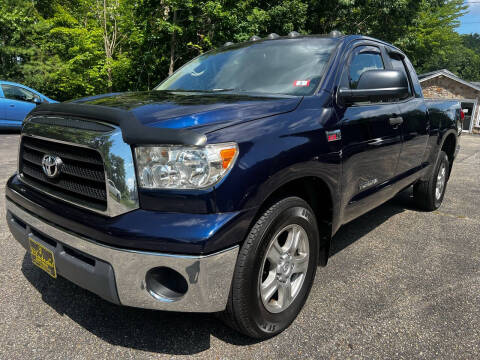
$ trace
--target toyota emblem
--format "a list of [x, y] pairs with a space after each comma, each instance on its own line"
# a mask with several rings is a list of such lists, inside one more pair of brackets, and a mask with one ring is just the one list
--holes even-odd
[[42, 168], [44, 173], [47, 177], [52, 179], [58, 177], [61, 172], [62, 166], [63, 166], [63, 162], [60, 157], [53, 155], [51, 155], [47, 154], [43, 156], [42, 161]]

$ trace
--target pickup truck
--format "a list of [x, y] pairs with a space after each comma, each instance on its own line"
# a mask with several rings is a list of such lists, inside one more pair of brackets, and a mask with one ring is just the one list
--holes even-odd
[[288, 327], [304, 306], [318, 268], [327, 265], [332, 238], [341, 226], [385, 202], [412, 185], [414, 201], [425, 212], [440, 207], [458, 147], [463, 115], [458, 101], [424, 101], [418, 78], [407, 56], [396, 47], [374, 38], [338, 34], [305, 36], [294, 33], [281, 37], [272, 33], [268, 38], [227, 45], [206, 53], [187, 63], [152, 91], [101, 95], [63, 103], [38, 105], [24, 120], [20, 141], [18, 171], [8, 181], [6, 189], [6, 216], [12, 235], [30, 253], [33, 263], [55, 278], [61, 276], [115, 304], [168, 311], [216, 313], [233, 328], [253, 338], [263, 339], [276, 335]]

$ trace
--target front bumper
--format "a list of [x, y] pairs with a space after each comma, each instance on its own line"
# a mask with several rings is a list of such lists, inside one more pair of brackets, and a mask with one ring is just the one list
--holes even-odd
[[[225, 310], [239, 247], [237, 246], [209, 255], [179, 255], [123, 249], [97, 243], [84, 236], [53, 225], [17, 205], [6, 198], [7, 221], [10, 229], [15, 238], [27, 249], [29, 237], [33, 237], [43, 245], [54, 252], [58, 274], [112, 302], [134, 307], [172, 311], [197, 312], [215, 312]], [[146, 275], [149, 270], [160, 267], [169, 268], [181, 275], [186, 280], [188, 287], [183, 296], [174, 299], [153, 294], [146, 281]]]
[[[255, 209], [226, 213], [186, 213], [187, 203], [183, 212], [157, 211], [138, 209], [116, 217], [105, 217], [63, 202], [44, 194], [25, 184], [19, 179], [18, 175], [14, 175], [8, 180], [5, 190], [7, 198], [28, 212], [55, 226], [67, 229], [71, 232], [81, 235], [94, 242], [116, 248], [137, 250], [146, 252], [197, 255], [211, 254], [236, 245], [244, 239], [249, 230], [249, 226], [257, 210]], [[158, 202], [168, 201], [159, 199]]]

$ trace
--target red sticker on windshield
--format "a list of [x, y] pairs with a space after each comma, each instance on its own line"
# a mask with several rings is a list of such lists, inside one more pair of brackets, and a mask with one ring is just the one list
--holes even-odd
[[296, 80], [293, 85], [299, 87], [297, 86], [302, 87], [308, 87], [310, 83], [310, 80]]

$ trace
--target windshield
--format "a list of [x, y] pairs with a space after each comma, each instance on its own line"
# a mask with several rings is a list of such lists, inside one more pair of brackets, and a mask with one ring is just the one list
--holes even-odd
[[293, 95], [309, 95], [314, 92], [322, 77], [327, 63], [338, 42], [338, 39], [326, 38], [285, 39], [247, 43], [225, 47], [211, 51], [194, 59], [182, 67], [158, 86], [156, 90], [213, 91], [229, 91], [248, 92], [271, 93]]

